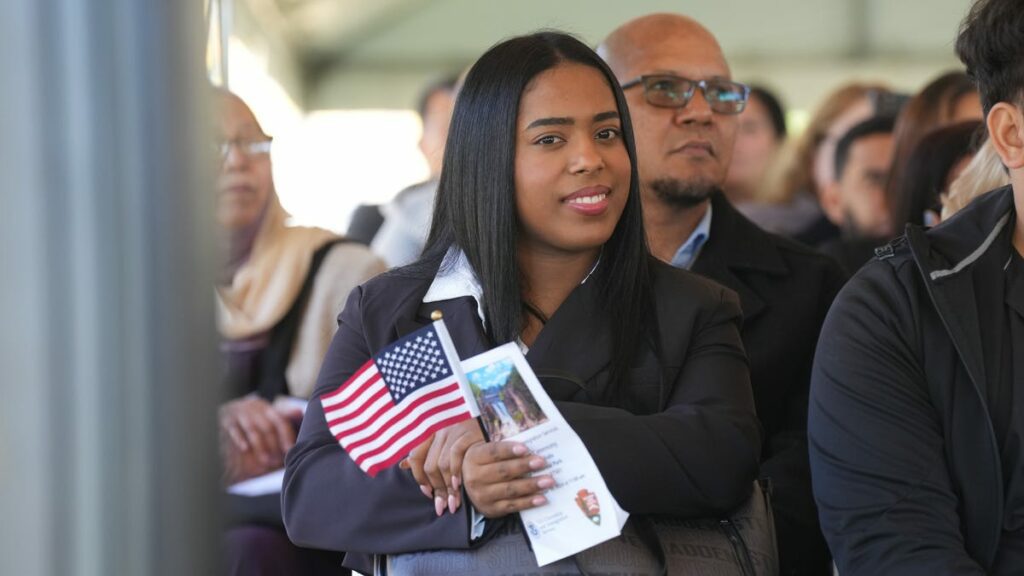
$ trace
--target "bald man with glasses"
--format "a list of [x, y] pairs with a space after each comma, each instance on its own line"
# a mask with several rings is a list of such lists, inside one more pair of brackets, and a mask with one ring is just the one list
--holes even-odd
[[738, 129], [738, 116], [746, 106], [750, 88], [733, 80], [720, 46], [710, 32], [694, 20], [674, 14], [654, 14], [632, 20], [613, 31], [598, 49], [615, 73], [626, 94], [635, 133], [645, 224], [652, 253], [661, 260], [716, 280], [739, 293], [744, 315], [742, 335], [749, 360], [757, 410], [765, 431], [761, 476], [771, 481], [782, 574], [829, 574], [829, 556], [820, 530], [811, 490], [807, 452], [806, 417], [811, 365], [820, 328], [831, 303], [845, 279], [837, 263], [797, 243], [763, 231], [738, 213], [721, 193]]

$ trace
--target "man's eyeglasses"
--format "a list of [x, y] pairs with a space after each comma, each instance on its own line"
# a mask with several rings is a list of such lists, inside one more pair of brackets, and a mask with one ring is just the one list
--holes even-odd
[[721, 79], [713, 79], [696, 81], [672, 75], [646, 75], [622, 84], [623, 91], [638, 85], [643, 85], [645, 99], [651, 106], [670, 108], [683, 108], [690, 102], [697, 88], [700, 89], [711, 110], [716, 113], [733, 115], [741, 113], [745, 108], [748, 99], [750, 88], [744, 84]]
[[270, 153], [272, 143], [273, 139], [269, 136], [262, 139], [255, 140], [239, 139], [216, 142], [216, 149], [221, 160], [226, 159], [232, 146], [237, 146], [239, 151], [246, 157], [253, 157], [259, 155], [265, 155]]

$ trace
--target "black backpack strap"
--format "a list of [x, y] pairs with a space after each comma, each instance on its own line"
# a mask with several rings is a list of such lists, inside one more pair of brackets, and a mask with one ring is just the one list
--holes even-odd
[[289, 393], [285, 374], [298, 330], [318, 272], [326, 256], [334, 246], [351, 241], [345, 238], [339, 238], [329, 242], [315, 251], [312, 256], [309, 270], [300, 291], [288, 312], [271, 330], [268, 345], [263, 352], [260, 362], [259, 380], [256, 391], [259, 396], [269, 401], [280, 395]]

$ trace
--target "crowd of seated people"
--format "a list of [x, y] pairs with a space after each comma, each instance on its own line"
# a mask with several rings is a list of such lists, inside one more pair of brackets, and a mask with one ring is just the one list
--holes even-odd
[[224, 545], [232, 574], [421, 574], [448, 565], [457, 574], [645, 573], [651, 566], [587, 565], [571, 559], [540, 568], [524, 546], [498, 570], [487, 552], [518, 530], [517, 512], [544, 506], [554, 480], [544, 459], [513, 440], [488, 441], [476, 420], [461, 421], [433, 434], [398, 465], [370, 477], [338, 445], [318, 401], [301, 410], [283, 398], [315, 399], [336, 389], [385, 346], [442, 314], [462, 359], [507, 342], [517, 343], [565, 419], [583, 442], [633, 528], [657, 517], [690, 520], [726, 517], [749, 501], [753, 485], [769, 494], [774, 555], [756, 566], [756, 574], [1013, 574], [1024, 565], [1024, 201], [1024, 6], [1017, 0], [975, 0], [958, 31], [949, 31], [966, 71], [943, 73], [914, 95], [900, 95], [880, 83], [848, 83], [822, 101], [802, 133], [790, 137], [783, 107], [771, 91], [735, 79], [714, 33], [687, 16], [663, 13], [636, 17], [611, 30], [594, 50], [571, 35], [549, 30], [508, 39], [486, 50], [460, 80], [429, 87], [423, 99], [424, 149], [436, 161], [429, 181], [405, 190], [384, 210], [381, 230], [356, 228], [360, 242], [316, 229], [289, 227], [274, 191], [268, 154], [271, 140], [239, 97], [217, 90], [221, 143], [218, 218], [224, 232], [224, 268], [217, 294], [226, 371], [220, 438], [227, 486], [285, 467], [281, 489], [260, 497], [232, 495]]
[[754, 196], [755, 211], [747, 210], [755, 222], [764, 229], [791, 237], [812, 246], [837, 236], [838, 232], [822, 212], [819, 199], [823, 190], [832, 180], [835, 147], [839, 139], [851, 127], [875, 114], [879, 95], [888, 93], [885, 85], [857, 82], [840, 86], [827, 95], [812, 113], [806, 127], [798, 136], [789, 140], [780, 152], [779, 158], [770, 168], [764, 182]]

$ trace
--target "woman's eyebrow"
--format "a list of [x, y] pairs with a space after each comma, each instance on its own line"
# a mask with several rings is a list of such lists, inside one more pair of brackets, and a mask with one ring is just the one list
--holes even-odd
[[549, 117], [547, 118], [542, 118], [535, 120], [528, 125], [526, 129], [531, 129], [535, 127], [543, 126], [562, 125], [571, 125], [575, 124], [575, 119], [568, 117]]
[[[549, 117], [535, 120], [528, 125], [526, 129], [531, 129], [537, 127], [559, 125], [557, 126], [571, 125], [575, 125], [575, 120], [570, 117]], [[620, 117], [618, 111], [608, 111], [594, 115], [592, 120], [594, 123], [612, 119], [616, 119]]]

